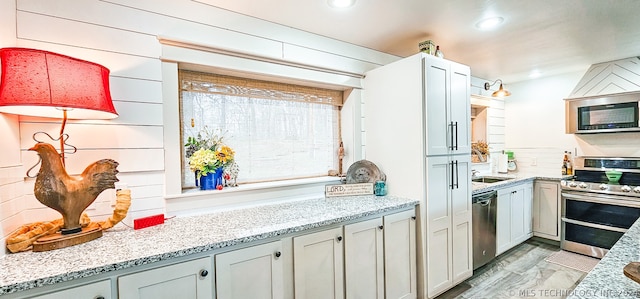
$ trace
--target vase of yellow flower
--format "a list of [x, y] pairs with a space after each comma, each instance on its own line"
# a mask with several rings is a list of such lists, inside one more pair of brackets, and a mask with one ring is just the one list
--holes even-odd
[[185, 151], [189, 161], [190, 170], [194, 171], [196, 175], [196, 186], [199, 181], [199, 186], [201, 190], [222, 189], [223, 185], [222, 178], [224, 167], [230, 165], [234, 158], [234, 151], [228, 146], [223, 143], [223, 136], [219, 134], [215, 134], [205, 128], [195, 137], [189, 136], [185, 145], [186, 149]]

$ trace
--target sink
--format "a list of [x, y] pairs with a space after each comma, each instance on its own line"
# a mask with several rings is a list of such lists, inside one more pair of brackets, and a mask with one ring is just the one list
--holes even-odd
[[481, 177], [478, 177], [472, 178], [472, 182], [489, 183], [494, 183], [512, 179], [514, 178], [502, 177], [490, 177], [485, 176]]

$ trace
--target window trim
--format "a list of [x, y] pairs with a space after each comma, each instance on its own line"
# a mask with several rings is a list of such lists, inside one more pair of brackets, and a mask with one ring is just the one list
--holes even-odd
[[[345, 105], [341, 113], [342, 123], [341, 132], [347, 153], [344, 163], [345, 167], [363, 158], [363, 138], [361, 112], [361, 76], [355, 77], [343, 72], [327, 72], [300, 64], [296, 66], [292, 62], [281, 64], [275, 62], [217, 53], [215, 49], [204, 47], [195, 48], [175, 42], [169, 43], [161, 40], [162, 45], [161, 70], [162, 78], [165, 161], [165, 199], [173, 199], [165, 204], [167, 211], [175, 211], [181, 209], [172, 207], [174, 199], [188, 200], [207, 200], [207, 206], [224, 205], [224, 202], [211, 201], [212, 196], [237, 193], [256, 192], [270, 188], [268, 185], [245, 191], [231, 189], [225, 193], [203, 192], [183, 192], [181, 181], [179, 104], [177, 100], [179, 95], [178, 69], [211, 72], [236, 76], [240, 75], [252, 78], [327, 88], [340, 88], [345, 90]], [[281, 187], [291, 191], [277, 196], [293, 196], [302, 192], [312, 192], [317, 196], [322, 196], [324, 191], [323, 184], [292, 180], [289, 185]]]

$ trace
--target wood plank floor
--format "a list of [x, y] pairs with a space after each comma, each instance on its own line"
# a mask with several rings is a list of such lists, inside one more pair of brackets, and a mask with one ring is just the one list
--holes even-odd
[[529, 240], [502, 254], [491, 262], [475, 271], [473, 276], [464, 282], [436, 298], [441, 299], [486, 299], [513, 298], [565, 298], [586, 275], [587, 273], [545, 261], [548, 256], [561, 249], [557, 246], [533, 239]]

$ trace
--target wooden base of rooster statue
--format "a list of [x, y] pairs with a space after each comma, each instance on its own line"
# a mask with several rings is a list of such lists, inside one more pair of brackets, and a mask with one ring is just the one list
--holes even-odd
[[119, 163], [111, 159], [102, 159], [87, 166], [80, 176], [70, 176], [67, 172], [56, 149], [50, 144], [40, 142], [28, 150], [34, 150], [39, 154], [42, 163], [36, 178], [34, 189], [34, 195], [41, 203], [59, 212], [63, 218], [63, 224], [59, 233], [43, 237], [34, 242], [34, 251], [43, 251], [80, 244], [102, 236], [102, 228], [82, 228], [80, 221], [83, 212], [104, 190], [115, 188], [115, 182], [119, 181], [116, 176], [118, 172], [117, 167]]

